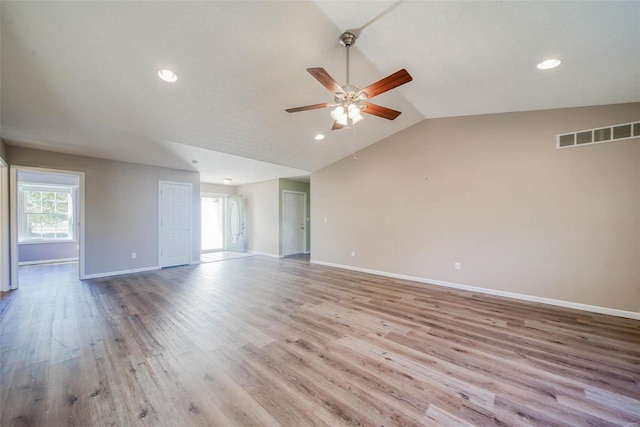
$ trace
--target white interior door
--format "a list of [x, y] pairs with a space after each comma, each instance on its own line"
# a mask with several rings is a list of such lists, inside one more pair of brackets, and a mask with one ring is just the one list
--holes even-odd
[[245, 252], [245, 230], [244, 221], [243, 200], [242, 196], [228, 196], [226, 202], [226, 216], [225, 249], [228, 251], [241, 252]]
[[168, 267], [189, 264], [191, 258], [190, 254], [191, 242], [191, 184], [166, 182], [160, 181], [160, 267]]
[[305, 253], [306, 235], [306, 193], [287, 191], [283, 191], [283, 256], [302, 253]]

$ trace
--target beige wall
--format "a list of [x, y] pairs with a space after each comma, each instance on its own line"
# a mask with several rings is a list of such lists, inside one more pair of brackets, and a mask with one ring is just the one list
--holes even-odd
[[[159, 266], [158, 192], [160, 180], [191, 183], [193, 198], [192, 221], [192, 262], [198, 262], [200, 254], [200, 194], [199, 173], [121, 162], [8, 146], [7, 152], [10, 165], [27, 166], [85, 172], [85, 274], [89, 275]], [[137, 259], [130, 259], [133, 252], [137, 254]]]
[[[640, 140], [635, 139], [559, 150], [555, 149], [555, 134], [639, 120], [640, 103], [618, 105], [426, 120], [359, 152], [357, 162], [348, 157], [312, 174], [312, 260], [534, 296], [635, 312], [640, 311]], [[454, 262], [461, 262], [462, 270], [454, 271]], [[357, 257], [349, 256], [354, 249]]]
[[257, 183], [237, 186], [236, 193], [244, 198], [245, 220], [247, 243], [247, 250], [259, 252], [275, 256], [279, 255], [279, 200], [278, 195], [279, 187], [279, 183], [278, 179], [266, 181]]
[[[289, 180], [290, 179], [279, 179], [279, 217], [280, 231], [279, 254], [283, 255], [282, 244], [283, 239], [282, 232], [283, 229], [282, 224], [283, 213], [282, 204], [282, 194], [284, 190], [301, 192], [306, 193], [306, 217], [310, 220], [310, 184], [302, 182]], [[307, 219], [305, 229], [306, 231], [306, 244], [305, 251], [310, 252], [310, 221]]]
[[200, 183], [200, 192], [203, 194], [215, 194], [232, 195], [236, 195], [236, 186], [224, 185], [220, 184], [208, 183]]

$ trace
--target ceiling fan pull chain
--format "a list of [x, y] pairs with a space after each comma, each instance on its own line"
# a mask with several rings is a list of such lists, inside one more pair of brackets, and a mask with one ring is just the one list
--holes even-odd
[[357, 160], [357, 156], [356, 154], [357, 150], [356, 135], [356, 128], [355, 126], [351, 126], [353, 130], [353, 141], [354, 147], [353, 156], [353, 160], [355, 161]]

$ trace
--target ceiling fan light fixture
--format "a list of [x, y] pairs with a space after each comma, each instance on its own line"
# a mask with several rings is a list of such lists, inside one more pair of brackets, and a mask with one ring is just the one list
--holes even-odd
[[162, 69], [157, 72], [159, 78], [167, 82], [173, 82], [177, 81], [177, 76], [173, 71], [166, 69]]
[[343, 119], [346, 120], [347, 115], [344, 110], [344, 106], [340, 105], [330, 112], [331, 116], [334, 120], [339, 121]]
[[339, 130], [359, 122], [363, 119], [362, 112], [389, 120], [395, 120], [402, 112], [367, 102], [372, 98], [411, 81], [411, 76], [406, 69], [402, 69], [377, 81], [361, 90], [349, 82], [350, 60], [350, 48], [356, 41], [356, 35], [348, 31], [341, 35], [340, 42], [346, 49], [346, 81], [345, 85], [339, 85], [327, 71], [320, 67], [307, 68], [308, 72], [334, 96], [334, 103], [322, 103], [293, 108], [284, 109], [289, 113], [319, 109], [328, 107], [332, 108], [330, 115], [335, 121], [331, 130]]
[[560, 65], [562, 61], [558, 59], [552, 58], [553, 59], [548, 59], [541, 62], [537, 65], [537, 68], [541, 70], [546, 70], [554, 68]]
[[350, 104], [348, 107], [348, 117], [354, 121], [360, 121], [362, 118], [361, 112], [359, 107], [358, 106], [354, 104]]

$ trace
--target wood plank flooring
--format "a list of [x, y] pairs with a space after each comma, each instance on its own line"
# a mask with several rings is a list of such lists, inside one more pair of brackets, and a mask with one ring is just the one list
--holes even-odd
[[602, 315], [430, 286], [309, 264], [305, 259], [278, 259], [256, 256], [240, 259], [80, 282], [73, 264], [25, 267], [21, 273], [22, 289], [4, 294], [0, 303], [0, 425], [73, 426], [379, 426], [557, 425], [640, 426], [640, 321]]

